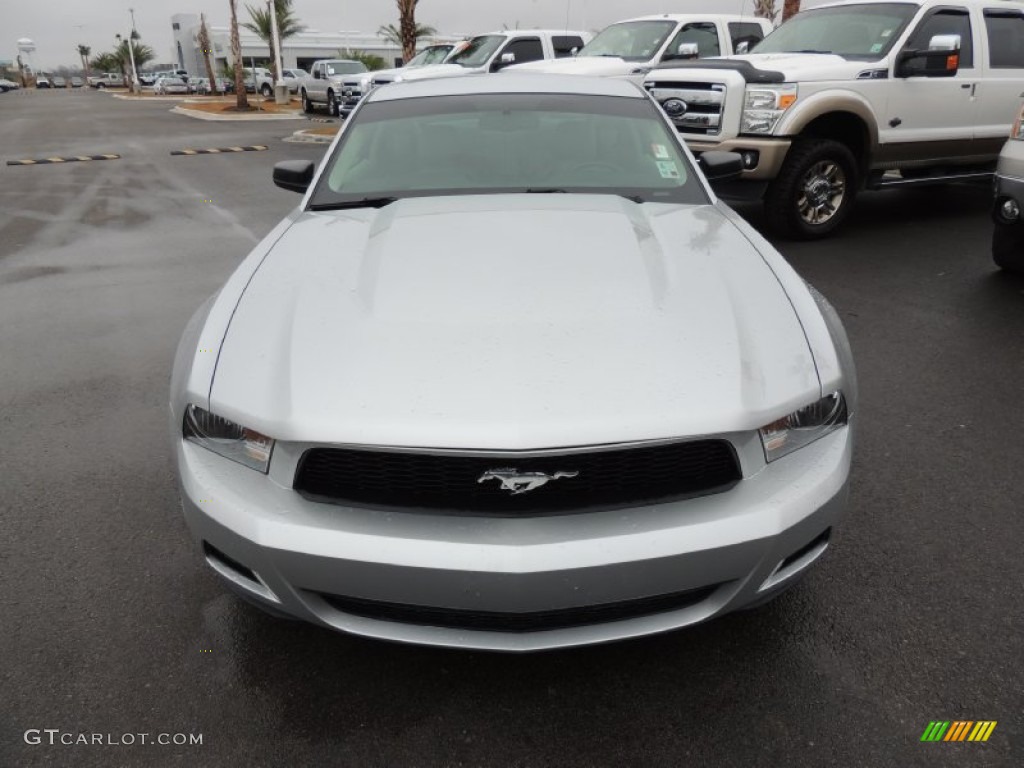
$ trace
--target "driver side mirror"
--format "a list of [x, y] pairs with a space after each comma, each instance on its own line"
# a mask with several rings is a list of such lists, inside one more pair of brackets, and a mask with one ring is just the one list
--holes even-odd
[[668, 51], [662, 59], [666, 61], [670, 60], [689, 59], [695, 59], [699, 58], [699, 45], [694, 42], [685, 42], [678, 45], [675, 51]]
[[749, 41], [742, 41], [736, 44], [735, 51], [736, 54], [744, 54], [748, 52], [749, 48]]
[[739, 153], [723, 151], [707, 151], [698, 156], [697, 162], [706, 179], [714, 186], [721, 183], [735, 180], [741, 177], [744, 167], [743, 158]]
[[314, 176], [315, 166], [313, 162], [293, 160], [294, 161], [284, 161], [276, 163], [273, 170], [273, 180], [275, 185], [286, 190], [301, 193], [306, 192]]
[[928, 50], [904, 50], [896, 58], [895, 77], [905, 78], [913, 76], [934, 77], [953, 77], [958, 73], [960, 61], [961, 39], [960, 35], [935, 35], [929, 41]]

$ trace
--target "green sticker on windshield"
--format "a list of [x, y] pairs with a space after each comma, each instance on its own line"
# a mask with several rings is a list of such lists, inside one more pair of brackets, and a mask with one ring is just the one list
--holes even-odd
[[676, 162], [668, 160], [670, 161], [658, 161], [657, 165], [662, 178], [669, 179], [679, 179], [680, 175]]
[[877, 44], [872, 45], [870, 51], [872, 53], [878, 53], [883, 49], [883, 44], [879, 43], [875, 43]]

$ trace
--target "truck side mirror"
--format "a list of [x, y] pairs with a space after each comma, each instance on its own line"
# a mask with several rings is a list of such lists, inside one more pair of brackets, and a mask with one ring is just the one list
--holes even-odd
[[957, 35], [937, 35], [930, 38], [928, 50], [904, 50], [897, 57], [894, 76], [904, 78], [915, 76], [932, 77], [954, 77], [959, 69], [960, 59], [961, 37]]
[[744, 54], [748, 52], [749, 48], [749, 41], [742, 41], [738, 42], [735, 48], [735, 54]]
[[675, 51], [668, 51], [663, 58], [663, 60], [692, 59], [699, 58], [699, 45], [694, 42], [685, 42], [678, 45]]

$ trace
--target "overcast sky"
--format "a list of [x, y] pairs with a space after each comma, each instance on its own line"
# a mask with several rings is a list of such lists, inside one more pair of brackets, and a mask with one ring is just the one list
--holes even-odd
[[[155, 49], [158, 62], [172, 62], [171, 13], [206, 13], [209, 24], [226, 25], [229, 19], [229, 0], [6, 0], [1, 14], [0, 60], [14, 60], [17, 38], [28, 37], [36, 41], [36, 66], [45, 69], [78, 64], [76, 49], [79, 42], [90, 46], [94, 54], [113, 48], [115, 33], [125, 34], [130, 26], [128, 7], [135, 8], [136, 25], [144, 41]], [[468, 34], [499, 29], [504, 25], [525, 27], [565, 27], [595, 30], [620, 19], [643, 14], [665, 12], [681, 13], [690, 12], [750, 13], [754, 0], [421, 0], [417, 20], [436, 27], [441, 33]], [[375, 31], [381, 24], [396, 22], [397, 12], [394, 0], [294, 0], [293, 5], [301, 22], [309, 28], [324, 31]], [[244, 0], [239, 0], [239, 19], [248, 19]], [[804, 0], [805, 8], [819, 4], [825, 0]], [[247, 0], [254, 5], [261, 0]]]

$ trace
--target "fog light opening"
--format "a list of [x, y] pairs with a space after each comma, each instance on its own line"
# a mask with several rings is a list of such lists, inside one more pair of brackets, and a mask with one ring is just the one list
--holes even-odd
[[744, 170], [752, 170], [756, 168], [759, 162], [759, 152], [752, 150], [744, 150], [740, 152]]
[[804, 570], [820, 557], [828, 547], [832, 529], [830, 527], [812, 540], [793, 552], [780, 562], [761, 586], [758, 591], [763, 592], [793, 577]]
[[275, 603], [281, 602], [256, 572], [214, 547], [209, 542], [203, 541], [203, 549], [207, 563], [220, 575], [225, 579], [248, 592]]

